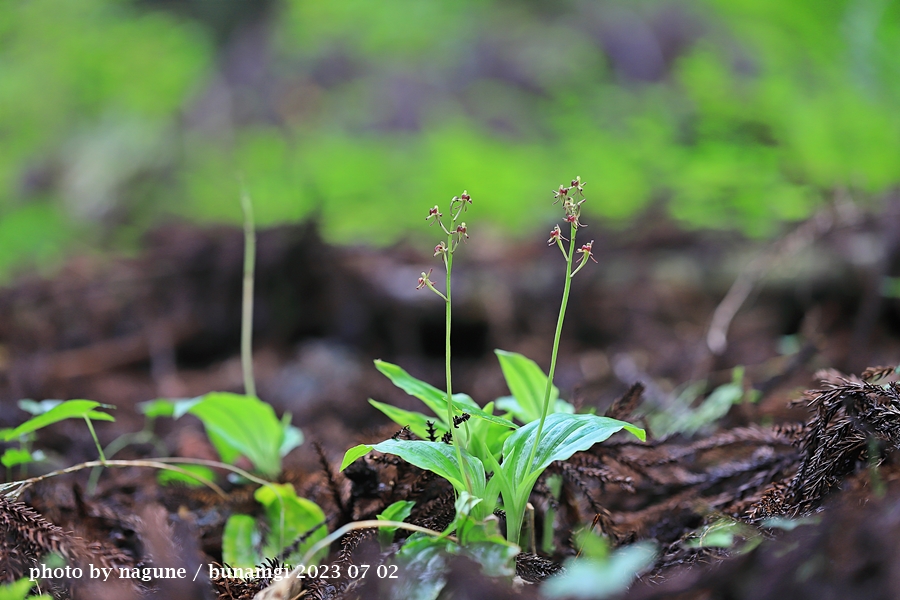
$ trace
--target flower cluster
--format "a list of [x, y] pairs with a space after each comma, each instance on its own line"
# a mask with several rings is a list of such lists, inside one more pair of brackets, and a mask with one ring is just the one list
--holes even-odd
[[[551, 232], [548, 245], [557, 245], [565, 258], [571, 263], [571, 258], [562, 241], [570, 241], [570, 251], [575, 239], [575, 235], [579, 227], [587, 226], [580, 222], [581, 214], [581, 208], [585, 201], [584, 194], [584, 184], [579, 176], [570, 181], [570, 186], [560, 185], [558, 189], [553, 191], [554, 199], [554, 204], [561, 201], [564, 209], [564, 221], [570, 224], [571, 232], [571, 241], [563, 236], [562, 231], [557, 224]], [[593, 240], [579, 248], [579, 262], [576, 268], [571, 272], [570, 277], [583, 268], [588, 259], [597, 262], [593, 255]]]
[[[467, 225], [464, 221], [457, 222], [472, 203], [471, 197], [465, 189], [460, 196], [455, 196], [451, 199], [449, 208], [450, 220], [449, 228], [443, 221], [443, 214], [438, 205], [430, 208], [425, 219], [432, 227], [436, 222], [447, 237], [446, 241], [442, 240], [434, 248], [434, 256], [442, 258], [445, 268], [449, 268], [450, 258], [461, 242], [465, 242], [469, 237]], [[419, 279], [417, 289], [428, 288], [446, 300], [446, 296], [434, 288], [429, 278], [431, 271], [427, 274], [423, 273]]]

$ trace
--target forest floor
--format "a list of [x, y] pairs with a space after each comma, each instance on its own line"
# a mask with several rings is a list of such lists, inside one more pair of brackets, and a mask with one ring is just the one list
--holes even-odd
[[[463, 563], [452, 565], [445, 594], [457, 598], [539, 598], [538, 582], [575, 554], [573, 531], [592, 525], [616, 547], [648, 539], [658, 548], [657, 560], [623, 596], [630, 598], [890, 598], [900, 585], [900, 493], [900, 468], [893, 449], [900, 448], [900, 393], [892, 368], [900, 356], [900, 303], [881, 292], [899, 257], [893, 230], [876, 219], [820, 217], [766, 246], [733, 235], [683, 232], [661, 218], [627, 231], [593, 231], [597, 259], [574, 280], [556, 380], [564, 397], [576, 406], [648, 426], [647, 444], [616, 437], [548, 470], [563, 482], [558, 496], [540, 482], [532, 498], [539, 525], [549, 506], [555, 513], [551, 551], [522, 554], [517, 565], [522, 584], [511, 586], [488, 580]], [[304, 431], [306, 442], [286, 457], [283, 480], [324, 508], [331, 531], [352, 520], [371, 518], [396, 499], [417, 500], [410, 522], [439, 529], [453, 517], [452, 491], [406, 463], [368, 458], [347, 476], [337, 472], [343, 452], [355, 444], [381, 441], [399, 429], [366, 402], [369, 397], [413, 410], [413, 402], [373, 368], [372, 359], [386, 359], [440, 388], [443, 384], [443, 304], [427, 292], [416, 292], [416, 278], [436, 260], [405, 243], [385, 250], [331, 247], [321, 241], [314, 225], [260, 231], [256, 280], [254, 365], [259, 395]], [[15, 406], [20, 398], [86, 398], [116, 406], [114, 423], [96, 424], [102, 444], [145, 427], [137, 403], [156, 398], [190, 398], [213, 390], [243, 392], [239, 352], [243, 239], [240, 231], [171, 225], [152, 231], [140, 256], [124, 259], [74, 258], [52, 278], [26, 277], [0, 291], [0, 427], [14, 427], [29, 417]], [[161, 484], [147, 468], [105, 469], [93, 483], [88, 470], [48, 479], [27, 488], [15, 502], [1, 498], [0, 581], [26, 576], [28, 560], [77, 538], [102, 564], [183, 566], [188, 570], [222, 561], [222, 529], [230, 514], [260, 514], [251, 486], [227, 484], [227, 500], [207, 490]], [[540, 242], [516, 245], [472, 238], [454, 272], [454, 386], [482, 404], [508, 394], [493, 349], [521, 352], [547, 369], [564, 271], [558, 253]], [[99, 585], [90, 579], [52, 582], [57, 598], [250, 598], [261, 587], [214, 581], [201, 569], [197, 580]], [[127, 445], [114, 458], [179, 457], [217, 459], [198, 419], [157, 419], [152, 442]], [[98, 458], [83, 422], [72, 420], [41, 430], [34, 445], [47, 459], [28, 469], [28, 476]], [[734, 367], [744, 367], [742, 386], [754, 392], [713, 423], [690, 418], [708, 393], [732, 381]], [[390, 598], [388, 581], [314, 581], [302, 592], [306, 598]], [[328, 561], [381, 561], [363, 534], [336, 544]], [[726, 325], [712, 317], [737, 279], [747, 284]], [[661, 436], [651, 424], [666, 416], [692, 423], [689, 429]], [[727, 342], [714, 354], [707, 341], [710, 324]], [[16, 468], [6, 472], [5, 482], [21, 476]]]

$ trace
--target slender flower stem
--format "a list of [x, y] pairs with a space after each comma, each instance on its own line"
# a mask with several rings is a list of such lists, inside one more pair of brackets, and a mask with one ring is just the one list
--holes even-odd
[[244, 188], [241, 193], [241, 203], [244, 221], [244, 234], [245, 238], [241, 333], [241, 361], [245, 392], [249, 396], [256, 396], [256, 387], [253, 373], [252, 350], [253, 306], [255, 257], [256, 250], [255, 229], [251, 198]]
[[451, 276], [453, 256], [452, 234], [449, 234], [447, 243], [448, 249], [444, 256], [446, 263], [445, 325], [445, 358], [447, 401], [447, 423], [457, 457], [467, 490], [472, 494], [472, 486], [463, 457], [459, 441], [453, 433], [454, 426], [454, 408], [452, 396], [451, 349], [452, 300], [451, 289]]
[[533, 463], [549, 409], [550, 399], [557, 360], [559, 344], [570, 292], [571, 282], [574, 275], [572, 267], [577, 229], [577, 224], [572, 222], [569, 245], [569, 250], [567, 256], [566, 279], [553, 343], [550, 368], [546, 386], [542, 411], [534, 443], [531, 450], [529, 458], [526, 464], [526, 479], [533, 471]]
[[[453, 408], [452, 393], [451, 354], [451, 333], [452, 307], [451, 280], [452, 262], [453, 254], [449, 250], [445, 255], [446, 265], [445, 323], [445, 367], [447, 398], [447, 422], [452, 436], [452, 429], [454, 412]], [[448, 236], [448, 248], [452, 240], [452, 236]], [[462, 466], [461, 459], [459, 464]]]

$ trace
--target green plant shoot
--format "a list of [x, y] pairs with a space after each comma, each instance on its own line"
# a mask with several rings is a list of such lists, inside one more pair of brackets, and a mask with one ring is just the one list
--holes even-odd
[[[320, 507], [310, 500], [297, 496], [291, 484], [269, 484], [256, 490], [254, 497], [265, 508], [267, 536], [263, 536], [253, 517], [240, 514], [231, 516], [227, 521], [223, 535], [223, 560], [231, 566], [249, 568], [261, 563], [265, 558], [286, 556], [288, 562], [297, 563], [313, 545], [327, 536], [324, 513]], [[323, 551], [316, 554], [314, 559], [319, 560], [325, 555]]]
[[173, 417], [178, 418], [187, 413], [195, 415], [203, 422], [211, 441], [224, 462], [232, 463], [240, 456], [245, 456], [259, 473], [269, 477], [276, 477], [281, 471], [281, 459], [289, 452], [301, 444], [304, 439], [300, 430], [290, 424], [290, 414], [286, 413], [280, 421], [270, 405], [254, 397], [224, 392], [213, 392], [198, 398], [173, 402]]
[[60, 421], [72, 418], [82, 418], [86, 423], [97, 448], [101, 462], [107, 461], [93, 426], [92, 420], [103, 421], [115, 421], [114, 417], [106, 413], [96, 410], [97, 408], [114, 409], [114, 406], [103, 404], [95, 401], [79, 399], [61, 402], [46, 411], [32, 418], [13, 429], [3, 430], [2, 435], [3, 441], [10, 441]]

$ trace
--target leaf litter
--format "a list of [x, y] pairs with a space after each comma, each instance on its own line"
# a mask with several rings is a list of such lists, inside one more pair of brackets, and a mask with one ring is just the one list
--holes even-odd
[[[857, 377], [831, 371], [819, 373], [822, 385], [792, 402], [809, 415], [805, 421], [784, 420], [769, 426], [747, 423], [721, 427], [699, 438], [676, 434], [642, 443], [618, 437], [549, 467], [534, 489], [536, 532], [544, 529], [542, 521], [552, 511], [555, 521], [548, 551], [529, 547], [516, 560], [516, 572], [523, 582], [539, 582], [560, 571], [563, 559], [578, 552], [573, 532], [590, 526], [614, 547], [651, 539], [660, 546], [655, 565], [628, 594], [629, 598], [708, 597], [712, 590], [721, 597], [752, 581], [756, 591], [733, 597], [776, 598], [775, 591], [810, 598], [823, 577], [837, 590], [897, 555], [887, 533], [897, 530], [895, 503], [887, 493], [900, 478], [893, 455], [900, 442], [900, 390], [893, 367], [872, 367]], [[130, 470], [106, 475], [98, 493], [84, 494], [73, 482], [46, 482], [15, 500], [0, 497], [0, 524], [5, 532], [0, 545], [0, 578], [8, 582], [25, 575], [36, 558], [58, 553], [72, 563], [142, 568], [157, 564], [205, 564], [220, 551], [222, 525], [232, 513], [261, 514], [248, 486], [233, 485], [226, 502], [209, 491], [175, 486], [162, 490], [142, 474]], [[301, 495], [315, 499], [326, 511], [330, 531], [350, 521], [372, 518], [396, 500], [416, 501], [408, 522], [441, 531], [454, 517], [454, 492], [444, 481], [393, 456], [372, 454], [338, 474], [334, 448], [318, 447], [313, 469], [285, 473]], [[517, 588], [499, 587], [460, 557], [449, 564], [448, 588], [472, 597], [535, 597], [536, 586], [523, 583]], [[397, 548], [380, 549], [375, 530], [352, 531], [341, 540], [327, 563], [343, 565], [383, 564]], [[385, 582], [338, 579], [306, 580], [303, 598], [349, 598], [386, 597]], [[636, 383], [604, 412], [606, 416], [627, 420], [642, 415], [644, 386]], [[251, 598], [270, 582], [212, 578], [216, 598]], [[136, 583], [114, 597], [146, 597], [160, 592], [166, 582]], [[58, 582], [57, 597], [85, 597], [79, 582]], [[178, 547], [160, 545], [159, 531], [168, 539], [186, 540]], [[161, 520], [140, 507], [157, 507], [171, 518]], [[406, 440], [414, 437], [407, 428], [388, 432]], [[882, 544], [876, 556], [865, 545], [870, 542]], [[173, 517], [190, 531], [175, 532]], [[812, 559], [800, 560], [799, 550], [808, 550]], [[823, 567], [842, 557], [837, 570]], [[280, 567], [275, 556], [264, 567]], [[766, 568], [785, 577], [766, 576]], [[783, 583], [762, 585], [769, 578]], [[776, 565], [774, 555], [787, 557]], [[845, 537], [849, 547], [837, 548]]]

